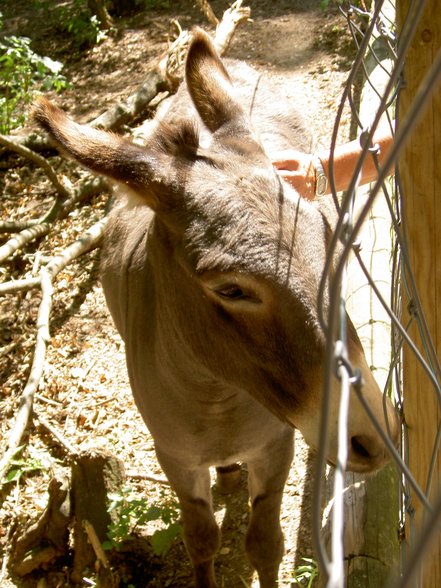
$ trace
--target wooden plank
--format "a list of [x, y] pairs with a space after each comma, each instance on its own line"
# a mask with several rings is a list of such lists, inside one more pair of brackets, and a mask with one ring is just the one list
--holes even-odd
[[[403, 188], [403, 226], [408, 238], [411, 265], [417, 284], [422, 306], [438, 358], [441, 350], [441, 246], [441, 94], [438, 88], [411, 138], [400, 161], [400, 170]], [[425, 489], [437, 431], [440, 421], [440, 407], [437, 397], [428, 377], [407, 346], [405, 345], [403, 371], [405, 417], [408, 429], [409, 466], [420, 486]], [[438, 0], [428, 0], [407, 58], [404, 71], [404, 86], [400, 94], [400, 118], [404, 117], [413, 102], [422, 79], [432, 65], [441, 42], [441, 17]], [[431, 551], [427, 553], [421, 569], [418, 586], [430, 588], [441, 585], [441, 537], [437, 536]], [[412, 505], [415, 509], [414, 517], [409, 516], [406, 531], [406, 540], [413, 549], [425, 517], [425, 509], [412, 493]], [[432, 502], [441, 490], [441, 459], [438, 451], [432, 487], [429, 497]], [[400, 29], [411, 4], [411, 0], [398, 0], [397, 13]], [[409, 333], [425, 356], [424, 348], [415, 322]], [[403, 323], [409, 318], [409, 302], [414, 306], [403, 291]]]

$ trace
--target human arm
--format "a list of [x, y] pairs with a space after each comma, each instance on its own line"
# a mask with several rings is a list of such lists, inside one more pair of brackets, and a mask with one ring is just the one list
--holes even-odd
[[[312, 200], [316, 197], [317, 173], [317, 167], [316, 162], [318, 157], [328, 181], [325, 193], [331, 192], [329, 180], [330, 174], [330, 152], [325, 150], [318, 151], [314, 156], [293, 150], [286, 150], [272, 154], [272, 161], [282, 177], [291, 184], [305, 198]], [[333, 169], [335, 186], [337, 192], [347, 189], [351, 180], [353, 173], [362, 150], [359, 139], [335, 147]], [[392, 144], [392, 135], [389, 129], [376, 131], [373, 140], [373, 144], [378, 146], [378, 162], [381, 168], [386, 160]], [[363, 164], [361, 172], [360, 184], [366, 184], [375, 180], [378, 174], [373, 156], [368, 155]], [[392, 168], [389, 173], [394, 173]]]

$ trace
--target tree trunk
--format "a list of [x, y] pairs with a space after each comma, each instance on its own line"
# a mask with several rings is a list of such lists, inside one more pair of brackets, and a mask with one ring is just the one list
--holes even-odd
[[105, 4], [105, 0], [88, 0], [88, 6], [92, 14], [96, 15], [100, 23], [100, 27], [102, 30], [106, 30], [112, 27], [113, 23], [111, 18], [108, 12]]
[[100, 545], [107, 539], [107, 530], [112, 518], [107, 510], [109, 492], [119, 492], [124, 484], [125, 473], [123, 463], [115, 457], [93, 452], [82, 454], [76, 458], [72, 468], [72, 503], [75, 516], [73, 528], [74, 560], [73, 569], [71, 577], [74, 582], [81, 582], [86, 568], [92, 568], [98, 558], [94, 545], [90, 541], [90, 526]]

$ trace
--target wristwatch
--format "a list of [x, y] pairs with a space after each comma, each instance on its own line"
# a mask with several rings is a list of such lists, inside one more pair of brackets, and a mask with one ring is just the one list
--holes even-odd
[[316, 155], [313, 158], [313, 163], [315, 171], [315, 197], [323, 196], [326, 192], [327, 186], [328, 181], [322, 164], [320, 159]]

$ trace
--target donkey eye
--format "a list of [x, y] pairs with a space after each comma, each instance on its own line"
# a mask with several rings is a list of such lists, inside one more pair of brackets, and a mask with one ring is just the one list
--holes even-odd
[[244, 300], [252, 302], [260, 302], [262, 301], [253, 294], [252, 292], [246, 291], [236, 284], [229, 284], [215, 290], [217, 295], [224, 299], [231, 300], [231, 301]]
[[217, 290], [216, 289], [216, 293], [222, 297], [230, 299], [242, 299], [246, 296], [243, 290], [239, 287], [235, 285], [230, 285], [232, 286], [227, 286]]

